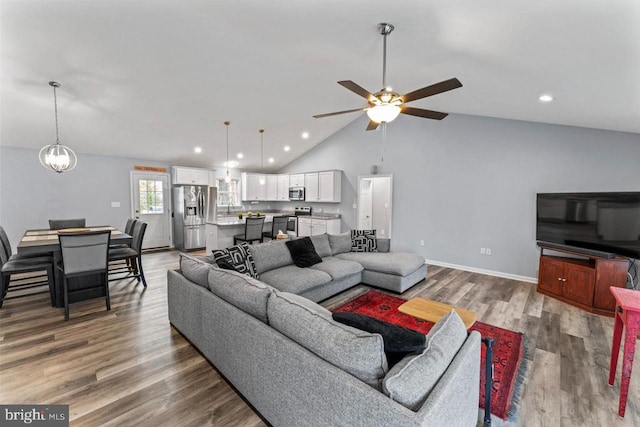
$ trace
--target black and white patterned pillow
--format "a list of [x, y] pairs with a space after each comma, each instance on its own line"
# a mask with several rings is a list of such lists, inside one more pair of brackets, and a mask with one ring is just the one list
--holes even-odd
[[352, 241], [351, 252], [377, 252], [376, 230], [352, 230], [351, 235]]
[[245, 274], [256, 279], [259, 278], [257, 273], [255, 264], [251, 253], [249, 250], [249, 245], [245, 242], [243, 242], [238, 245], [232, 246], [228, 248], [220, 250], [213, 250], [212, 253], [216, 262], [220, 261], [224, 263], [225, 262], [232, 265], [239, 273]]

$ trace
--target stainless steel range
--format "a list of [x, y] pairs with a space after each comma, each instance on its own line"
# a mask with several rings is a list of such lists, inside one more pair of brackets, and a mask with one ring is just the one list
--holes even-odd
[[299, 235], [297, 234], [298, 224], [297, 217], [302, 216], [312, 216], [312, 207], [307, 206], [305, 207], [294, 207], [294, 216], [290, 217], [287, 228], [288, 233], [290, 230], [295, 236]]

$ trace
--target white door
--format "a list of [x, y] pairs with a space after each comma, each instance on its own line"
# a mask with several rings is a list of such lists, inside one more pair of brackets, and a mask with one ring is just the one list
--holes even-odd
[[170, 197], [171, 191], [169, 183], [169, 175], [163, 173], [141, 172], [131, 172], [132, 217], [145, 222], [147, 226], [142, 246], [144, 248], [154, 248], [167, 247], [171, 246], [171, 201]]
[[373, 195], [373, 181], [370, 179], [360, 179], [359, 196], [358, 229], [363, 230], [372, 230], [372, 217]]

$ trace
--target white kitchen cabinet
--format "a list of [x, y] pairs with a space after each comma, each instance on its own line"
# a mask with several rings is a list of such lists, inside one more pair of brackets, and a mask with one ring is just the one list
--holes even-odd
[[200, 185], [209, 186], [209, 171], [205, 169], [191, 168], [187, 167], [183, 167], [173, 166], [172, 169], [172, 184], [177, 185]]
[[309, 218], [304, 218], [298, 217], [297, 233], [299, 237], [310, 236], [312, 235], [312, 220]]
[[277, 200], [282, 201], [289, 201], [289, 195], [290, 179], [289, 175], [285, 174], [280, 174], [282, 175], [277, 175]]
[[336, 170], [332, 171], [327, 171], [308, 173], [305, 174], [305, 201], [310, 202], [318, 202], [339, 203], [341, 200], [341, 171]]
[[259, 181], [261, 175], [252, 173], [242, 173], [241, 176], [241, 197], [242, 201], [258, 201], [265, 200], [266, 196], [266, 185], [261, 185]]
[[318, 176], [319, 176], [317, 172], [313, 172], [311, 173], [305, 173], [304, 176], [305, 198], [305, 201], [310, 202], [315, 202], [319, 201], [318, 184], [319, 181]]
[[263, 200], [270, 201], [278, 201], [278, 175], [265, 175], [265, 199]]
[[305, 185], [305, 174], [290, 174], [289, 177], [289, 186], [292, 187], [304, 187]]
[[325, 233], [334, 234], [340, 234], [340, 219], [337, 218], [327, 219], [308, 218], [298, 217], [298, 236], [300, 237], [325, 234]]

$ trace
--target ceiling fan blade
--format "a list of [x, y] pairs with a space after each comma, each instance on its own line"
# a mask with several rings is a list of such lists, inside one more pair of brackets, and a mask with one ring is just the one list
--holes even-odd
[[437, 83], [414, 91], [406, 94], [401, 97], [404, 103], [410, 102], [415, 100], [420, 99], [438, 94], [461, 87], [462, 87], [462, 83], [456, 78], [453, 78], [448, 80]]
[[375, 98], [371, 93], [354, 82], [349, 80], [343, 81], [338, 81], [338, 85], [339, 84], [353, 92], [361, 96], [369, 101]]
[[343, 114], [366, 110], [366, 108], [360, 108], [356, 109], [342, 111], [315, 115], [312, 117], [316, 118], [321, 118], [326, 117]]
[[419, 117], [432, 119], [437, 120], [442, 120], [449, 114], [430, 110], [415, 108], [403, 106], [401, 109], [401, 113]]
[[380, 125], [379, 124], [371, 120], [370, 120], [368, 125], [366, 129], [368, 131], [378, 129], [376, 128]]

